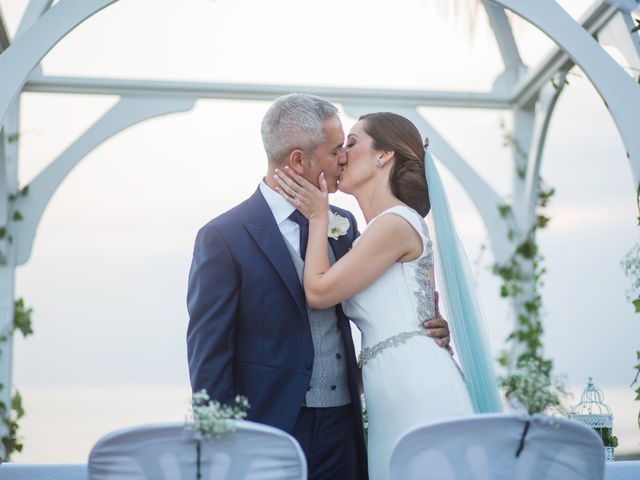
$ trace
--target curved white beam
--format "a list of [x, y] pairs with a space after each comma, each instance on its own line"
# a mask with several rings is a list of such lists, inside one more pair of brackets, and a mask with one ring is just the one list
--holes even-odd
[[640, 184], [640, 136], [638, 130], [636, 114], [640, 111], [640, 85], [636, 84], [616, 62], [604, 51], [600, 45], [553, 0], [492, 0], [504, 6], [539, 28], [561, 47], [585, 73], [606, 103], [625, 145], [634, 180], [636, 186]]
[[[431, 151], [447, 168], [460, 183], [472, 200], [486, 227], [496, 261], [502, 263], [507, 259], [513, 249], [508, 240], [508, 227], [505, 221], [500, 217], [499, 206], [505, 203], [493, 189], [476, 172], [461, 156], [439, 133], [415, 108], [396, 108], [389, 110], [404, 116], [412, 121], [423, 135], [429, 138]], [[373, 105], [357, 105], [343, 104], [346, 113], [353, 118], [357, 118], [361, 115], [369, 112], [383, 110]]]
[[31, 27], [27, 30], [8, 48], [0, 55], [0, 120], [0, 125], [3, 124], [9, 108], [12, 102], [20, 92], [29, 74], [39, 63], [44, 56], [66, 35], [84, 20], [117, 0], [61, 0], [49, 10]]
[[23, 264], [29, 259], [38, 226], [42, 216], [51, 198], [69, 172], [90, 152], [105, 141], [128, 127], [154, 117], [191, 110], [195, 102], [194, 98], [160, 99], [149, 97], [124, 97], [90, 127], [71, 145], [45, 168], [30, 184], [28, 196], [19, 196], [16, 207], [24, 217], [22, 221], [13, 223], [16, 252], [16, 265]]
[[524, 220], [523, 225], [524, 230], [530, 228], [535, 222], [535, 211], [537, 202], [539, 187], [539, 177], [543, 153], [550, 122], [553, 113], [559, 97], [565, 85], [565, 75], [559, 75], [555, 83], [557, 87], [549, 85], [540, 92], [538, 101], [536, 105], [535, 121], [531, 146], [528, 157], [528, 163], [526, 172], [524, 196], [526, 209], [523, 215]]
[[51, 7], [53, 0], [30, 0], [23, 14], [15, 35], [14, 40], [19, 37], [32, 27], [43, 14], [46, 11]]
[[[511, 102], [523, 108], [534, 108], [538, 93], [557, 73], [567, 71], [575, 65], [574, 61], [571, 59], [563, 49], [556, 45], [556, 46], [537, 66], [533, 68], [519, 81], [514, 90]], [[581, 18], [580, 23], [585, 30], [591, 35], [596, 35], [610, 20], [615, 14], [617, 10], [612, 5], [596, 2], [592, 8]]]

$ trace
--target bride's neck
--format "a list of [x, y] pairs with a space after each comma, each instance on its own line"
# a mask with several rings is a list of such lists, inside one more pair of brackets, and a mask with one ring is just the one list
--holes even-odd
[[357, 191], [352, 192], [358, 203], [367, 223], [389, 208], [397, 205], [401, 205], [402, 203], [398, 198], [393, 195], [389, 187], [383, 188], [375, 188], [375, 186], [370, 186], [373, 188], [363, 188]]

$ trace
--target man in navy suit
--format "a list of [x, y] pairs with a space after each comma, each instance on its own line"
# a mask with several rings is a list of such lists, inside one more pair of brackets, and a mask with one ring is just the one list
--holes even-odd
[[[274, 170], [287, 165], [314, 184], [323, 171], [330, 191], [335, 192], [346, 159], [342, 126], [336, 108], [328, 102], [315, 96], [292, 94], [277, 99], [264, 116], [261, 131], [268, 162], [267, 174], [254, 194], [242, 203], [206, 224], [197, 234], [189, 280], [187, 301], [190, 318], [187, 335], [189, 369], [193, 392], [206, 389], [211, 398], [230, 404], [237, 394], [246, 396], [251, 404], [247, 419], [277, 427], [292, 434], [299, 442], [306, 455], [310, 479], [367, 479], [366, 461], [356, 359], [349, 321], [339, 305], [323, 310], [308, 309], [300, 281], [308, 230], [304, 216], [275, 192]], [[348, 251], [358, 234], [356, 222], [351, 212], [331, 206], [334, 213], [349, 220], [349, 228], [336, 239], [330, 238], [330, 259], [335, 262]], [[449, 342], [449, 331], [446, 322], [440, 318], [429, 323], [430, 333], [445, 347]]]

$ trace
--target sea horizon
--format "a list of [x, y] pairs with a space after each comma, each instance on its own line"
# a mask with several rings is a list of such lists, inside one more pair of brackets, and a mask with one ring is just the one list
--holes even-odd
[[[12, 461], [18, 463], [86, 463], [90, 451], [95, 442], [108, 433], [121, 428], [153, 423], [184, 422], [189, 408], [190, 388], [188, 384], [106, 384], [24, 385], [19, 387], [26, 413], [20, 424], [19, 436], [24, 442], [23, 452], [14, 454]], [[615, 451], [616, 456], [631, 457], [640, 457], [640, 430], [637, 420], [640, 402], [635, 402], [633, 390], [628, 387], [599, 385], [604, 395], [604, 401], [611, 408], [614, 418], [614, 434], [619, 438], [619, 446]], [[583, 386], [570, 385], [569, 390], [573, 396], [564, 403], [570, 407], [578, 403]]]

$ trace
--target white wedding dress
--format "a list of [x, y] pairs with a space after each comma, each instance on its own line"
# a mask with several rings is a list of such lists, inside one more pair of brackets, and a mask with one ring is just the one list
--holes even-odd
[[343, 302], [344, 311], [355, 323], [362, 333], [362, 350], [360, 360], [362, 364], [365, 398], [368, 415], [368, 459], [370, 480], [381, 480], [389, 478], [389, 463], [393, 447], [401, 434], [414, 427], [428, 423], [473, 414], [473, 408], [461, 371], [447, 350], [438, 346], [432, 338], [426, 336], [421, 322], [435, 317], [432, 244], [428, 234], [426, 222], [415, 210], [405, 206], [395, 206], [383, 212], [371, 221], [369, 225], [383, 215], [395, 214], [405, 219], [419, 234], [423, 243], [423, 252], [416, 260], [392, 265], [383, 275], [363, 291]]

